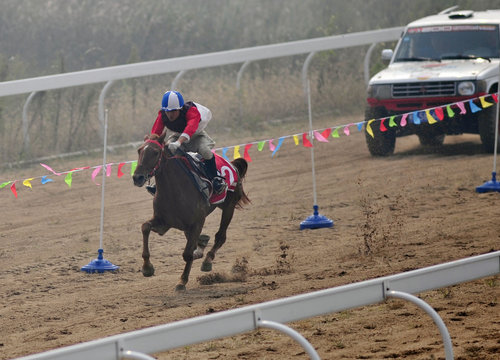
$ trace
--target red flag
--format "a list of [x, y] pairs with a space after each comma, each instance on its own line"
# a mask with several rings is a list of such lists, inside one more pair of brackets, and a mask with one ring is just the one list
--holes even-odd
[[244, 150], [244, 159], [248, 161], [249, 162], [253, 161], [252, 160], [248, 152], [250, 148], [251, 148], [253, 144], [246, 144]]
[[498, 94], [493, 93], [492, 96], [492, 97], [496, 104], [497, 102], [498, 104]]
[[384, 124], [384, 122], [386, 118], [384, 118], [381, 120], [380, 127], [380, 131], [385, 132], [387, 131], [387, 129]]
[[444, 117], [443, 109], [440, 107], [436, 108], [435, 109], [435, 113], [439, 120], [441, 121], [445, 118]]
[[321, 134], [325, 139], [327, 139], [331, 133], [332, 129], [333, 128], [328, 128], [324, 130]]
[[303, 138], [303, 146], [306, 147], [311, 147], [313, 146], [309, 140], [307, 138], [307, 133], [303, 133], [302, 140]]
[[124, 165], [124, 163], [120, 163], [118, 166], [117, 174], [118, 178], [120, 178], [125, 174], [122, 172], [122, 168]]
[[11, 190], [13, 194], [14, 194], [17, 199], [17, 196], [18, 198], [16, 189], [15, 184], [16, 182], [14, 182], [11, 186]]

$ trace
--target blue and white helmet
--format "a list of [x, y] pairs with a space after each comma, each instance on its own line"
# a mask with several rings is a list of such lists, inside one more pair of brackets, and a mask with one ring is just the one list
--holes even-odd
[[178, 110], [182, 108], [184, 104], [184, 100], [180, 92], [174, 91], [168, 91], [163, 95], [162, 102], [162, 110], [167, 111], [171, 111]]

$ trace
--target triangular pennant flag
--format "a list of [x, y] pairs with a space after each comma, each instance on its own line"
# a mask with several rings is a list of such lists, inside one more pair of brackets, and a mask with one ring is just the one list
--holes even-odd
[[363, 126], [365, 122], [363, 121], [364, 122], [360, 122], [356, 123], [358, 131], [362, 131]]
[[234, 152], [233, 159], [241, 158], [240, 151], [239, 153], [240, 146], [238, 145], [234, 147]]
[[401, 127], [405, 127], [407, 125], [407, 121], [408, 113], [404, 113], [406, 114], [403, 114], [401, 119], [400, 124]]
[[14, 184], [13, 182], [10, 188], [12, 192], [16, 198], [18, 197], [17, 194], [17, 192], [15, 184], [16, 183], [14, 180]]
[[35, 178], [28, 178], [30, 179], [25, 179], [22, 184], [25, 186], [30, 188], [31, 190], [32, 188], [31, 181]]
[[293, 137], [295, 145], [299, 145], [300, 141], [298, 135], [293, 135]]
[[447, 105], [446, 108], [448, 117], [454, 117], [455, 114], [450, 105]]
[[41, 163], [40, 164], [40, 165], [48, 170], [54, 174], [58, 176], [59, 176], [63, 173], [58, 173], [53, 170], [52, 168], [45, 164]]
[[466, 114], [466, 111], [465, 106], [463, 102], [459, 102], [458, 104], [457, 102], [457, 105], [460, 109], [460, 111], [461, 109], [460, 114]]
[[414, 124], [419, 125], [421, 122], [421, 120], [417, 111], [416, 111], [412, 113], [414, 114], [413, 115], [412, 119]]
[[0, 189], [3, 188], [11, 183], [13, 181], [9, 181], [5, 182], [1, 184], [0, 185]]
[[244, 158], [247, 162], [251, 162], [252, 160], [249, 154], [249, 150], [252, 146], [253, 144], [249, 143], [251, 144], [246, 144], [244, 150]]
[[384, 119], [381, 119], [380, 124], [380, 130], [381, 132], [385, 132], [387, 131], [387, 127], [386, 129], [384, 122], [386, 118], [382, 118]]
[[131, 168], [130, 173], [132, 177], [133, 175], [134, 174], [137, 167], [137, 161], [135, 161], [131, 163]]
[[230, 160], [227, 156], [226, 153], [227, 155], [228, 148], [226, 147], [225, 146], [222, 150], [222, 154], [223, 158], [227, 160], [227, 161], [231, 161]]
[[117, 173], [117, 177], [120, 178], [125, 174], [122, 172], [122, 168], [124, 165], [124, 163], [120, 163], [118, 166]]
[[350, 135], [350, 128], [348, 128], [352, 125], [355, 125], [351, 123], [351, 124], [346, 125], [343, 130], [345, 135], [348, 136]]
[[68, 187], [71, 187], [72, 181], [72, 172], [70, 172], [66, 175], [65, 180], [66, 184], [67, 182]]
[[260, 141], [258, 144], [258, 151], [262, 151], [265, 144], [265, 141]]
[[489, 107], [493, 105], [493, 103], [490, 103], [486, 101], [484, 96], [479, 98], [481, 103], [481, 105], [483, 109]]
[[317, 131], [315, 131], [313, 132], [316, 139], [320, 142], [328, 142], [328, 140], [321, 134]]
[[275, 145], [273, 144], [273, 140], [275, 139], [270, 139], [269, 142], [269, 149], [270, 151], [274, 151], [275, 149]]
[[111, 164], [108, 164], [106, 167], [106, 175], [108, 178], [111, 174]]
[[302, 138], [303, 146], [306, 147], [311, 147], [313, 146], [311, 142], [307, 139], [307, 133], [303, 133]]
[[332, 134], [330, 135], [334, 138], [338, 138], [340, 137], [339, 132], [339, 127], [335, 127], [337, 128], [334, 128]]
[[374, 138], [374, 134], [372, 129], [371, 126], [371, 122], [372, 124], [375, 120], [376, 119], [372, 119], [368, 121], [366, 125], [366, 130], [371, 137]]
[[274, 156], [280, 148], [284, 140], [284, 137], [280, 137], [278, 141], [278, 143], [275, 148], [272, 154], [272, 156]]
[[96, 183], [95, 179], [96, 177], [100, 171], [102, 167], [103, 166], [97, 166], [94, 170], [91, 175], [92, 181], [97, 185], [101, 185], [98, 183]]
[[41, 184], [43, 184], [43, 185], [49, 182], [50, 182], [54, 181], [46, 176], [42, 176], [41, 180]]
[[324, 130], [321, 134], [325, 139], [325, 140], [330, 136], [332, 129], [333, 128], [328, 128]]
[[498, 94], [492, 93], [494, 94], [491, 94], [492, 97], [495, 103], [498, 103]]
[[436, 115], [441, 122], [444, 118], [444, 116], [443, 109], [440, 107], [434, 109]]
[[427, 120], [429, 124], [433, 124], [437, 122], [432, 116], [430, 113], [430, 110], [426, 110], [425, 112]]
[[474, 104], [475, 103], [471, 100], [469, 100], [469, 105], [472, 112], [473, 113], [475, 113], [482, 110], [481, 108]]
[[397, 126], [397, 125], [394, 119], [395, 119], [396, 116], [391, 116], [389, 120], [389, 127], [393, 127]]

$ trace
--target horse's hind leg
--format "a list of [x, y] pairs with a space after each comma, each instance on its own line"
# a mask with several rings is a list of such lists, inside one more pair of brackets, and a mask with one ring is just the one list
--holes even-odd
[[212, 270], [212, 263], [215, 257], [216, 252], [222, 247], [226, 240], [226, 235], [227, 229], [232, 219], [234, 212], [234, 206], [229, 206], [223, 210], [220, 224], [219, 229], [215, 236], [215, 241], [213, 246], [207, 254], [203, 262], [201, 267], [201, 271], [208, 272]]

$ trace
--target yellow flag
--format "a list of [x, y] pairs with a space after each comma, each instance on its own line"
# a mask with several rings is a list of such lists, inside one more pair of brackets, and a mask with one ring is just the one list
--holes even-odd
[[235, 145], [234, 152], [234, 159], [241, 158], [241, 156], [239, 152], [240, 147], [238, 144], [236, 147]]
[[293, 137], [295, 145], [299, 145], [299, 139], [298, 135], [293, 135]]
[[32, 188], [31, 181], [35, 178], [28, 178], [30, 179], [26, 179], [23, 181], [23, 185], [30, 188], [31, 190]]
[[368, 121], [366, 126], [366, 130], [372, 137], [373, 138], [374, 138], [374, 134], [372, 129], [371, 127], [371, 123], [375, 121], [375, 119], [372, 119]]
[[427, 119], [429, 124], [433, 124], [437, 122], [431, 115], [429, 110], [427, 110], [425, 111]]
[[493, 105], [493, 103], [490, 103], [485, 100], [484, 101], [484, 97], [480, 97], [480, 99], [481, 105], [483, 109]]

